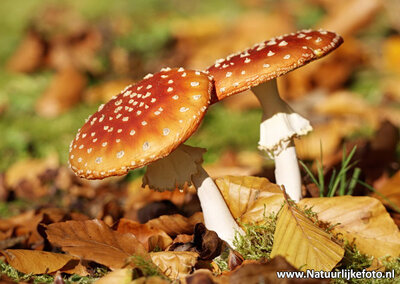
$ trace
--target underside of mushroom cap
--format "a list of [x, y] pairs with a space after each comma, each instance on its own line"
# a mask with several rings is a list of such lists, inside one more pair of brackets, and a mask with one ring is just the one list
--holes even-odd
[[141, 81], [135, 85], [129, 86], [118, 95], [112, 98], [107, 104], [100, 106], [99, 110], [91, 116], [79, 131], [70, 146], [70, 156], [69, 160], [71, 167], [76, 174], [87, 179], [100, 179], [110, 176], [126, 174], [129, 170], [141, 167], [166, 156], [191, 136], [198, 127], [209, 104], [212, 85], [211, 81], [207, 75], [198, 71], [166, 68], [153, 75], [149, 74]]
[[304, 65], [329, 53], [341, 45], [343, 39], [335, 33], [321, 30], [317, 31], [311, 30], [303, 30], [298, 32], [280, 36], [258, 44], [240, 53], [233, 54], [224, 59], [217, 60], [215, 64], [209, 67], [207, 71], [215, 79], [215, 97], [213, 94], [212, 104], [229, 96], [243, 91], [267, 81], [278, 77], [286, 73]]

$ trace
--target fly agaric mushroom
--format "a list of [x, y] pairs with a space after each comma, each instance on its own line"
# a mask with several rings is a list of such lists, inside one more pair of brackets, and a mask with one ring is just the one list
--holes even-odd
[[292, 70], [302, 66], [329, 53], [338, 47], [343, 41], [340, 36], [332, 32], [304, 30], [299, 32], [277, 37], [259, 44], [243, 52], [231, 55], [224, 59], [217, 60], [215, 64], [209, 67], [207, 71], [215, 79], [215, 96], [212, 103], [250, 88], [260, 102], [263, 112], [262, 121], [260, 125], [260, 133], [259, 148], [266, 151], [270, 157], [275, 160], [275, 171], [276, 183], [284, 186], [291, 199], [299, 201], [301, 197], [301, 179], [293, 138], [307, 134], [312, 128], [308, 120], [296, 113], [280, 98], [276, 82], [276, 78]]
[[143, 179], [144, 184], [151, 188], [160, 190], [182, 188], [186, 182], [193, 183], [197, 190], [203, 211], [205, 223], [208, 229], [215, 231], [221, 239], [225, 240], [231, 245], [236, 231], [241, 231], [231, 214], [219, 190], [213, 181], [201, 166], [203, 149], [181, 145], [198, 127], [210, 102], [212, 83], [208, 76], [202, 72], [179, 69], [165, 68], [153, 75], [149, 74], [139, 83], [129, 86], [118, 95], [112, 98], [107, 104], [100, 106], [99, 110], [89, 118], [71, 143], [69, 162], [73, 171], [81, 177], [89, 179], [100, 179], [116, 175], [124, 175], [130, 170], [148, 165], [146, 174]]

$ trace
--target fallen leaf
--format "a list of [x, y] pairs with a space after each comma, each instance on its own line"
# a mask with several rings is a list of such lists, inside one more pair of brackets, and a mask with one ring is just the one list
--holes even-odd
[[153, 219], [157, 218], [163, 215], [169, 215], [181, 213], [178, 207], [168, 199], [165, 199], [165, 200], [149, 202], [138, 210], [137, 211], [137, 218], [140, 223], [145, 223], [150, 220]]
[[36, 112], [41, 116], [50, 118], [55, 117], [65, 112], [75, 105], [80, 99], [81, 94], [86, 86], [87, 80], [85, 76], [79, 71], [71, 67], [60, 70], [55, 76], [47, 89], [38, 100], [35, 107]]
[[[27, 274], [50, 274], [59, 270], [62, 271], [66, 270], [70, 270], [79, 264], [80, 261], [79, 258], [70, 255], [34, 250], [30, 250], [14, 249], [12, 250], [4, 250], [0, 251], [6, 258], [7, 262], [16, 269], [21, 272]], [[87, 275], [87, 273], [83, 275]]]
[[228, 284], [257, 283], [329, 283], [329, 279], [285, 279], [285, 280], [277, 278], [277, 272], [286, 271], [297, 271], [284, 257], [280, 256], [276, 256], [266, 263], [256, 263], [252, 262], [248, 263], [244, 262], [241, 266], [226, 276], [222, 278], [221, 284], [230, 283]]
[[397, 206], [400, 207], [400, 171], [399, 171], [389, 179], [383, 186], [378, 189], [379, 194], [374, 193], [372, 196], [378, 199], [384, 204], [390, 207], [394, 207], [384, 199], [380, 196], [383, 195]]
[[340, 196], [328, 198], [307, 198], [300, 201], [298, 206], [303, 206], [312, 207], [313, 211], [317, 213], [319, 220], [333, 224], [339, 224], [334, 228], [334, 232], [342, 234], [344, 238], [354, 242], [359, 250], [364, 253], [378, 258], [389, 255], [395, 257], [400, 256], [400, 233], [398, 228], [387, 212], [382, 204], [375, 198], [364, 196]]
[[316, 225], [300, 211], [294, 207], [290, 206], [286, 203], [281, 210], [278, 216], [274, 237], [274, 241], [271, 253], [271, 258], [280, 255], [284, 256], [288, 262], [298, 269], [304, 271], [308, 269], [331, 271], [343, 257], [344, 253], [344, 249], [335, 242], [331, 240], [331, 236]]
[[16, 50], [7, 63], [7, 68], [12, 71], [17, 72], [32, 72], [37, 70], [43, 62], [43, 57], [45, 53], [45, 47], [44, 43], [40, 38], [37, 33], [33, 31], [29, 31], [19, 45]]
[[165, 252], [154, 252], [150, 253], [151, 258], [152, 260], [166, 276], [172, 279], [181, 279], [192, 272], [193, 269], [198, 260], [199, 255], [194, 252], [188, 252], [184, 251], [184, 252], [167, 251]]
[[169, 236], [174, 237], [180, 234], [192, 234], [194, 230], [195, 225], [198, 223], [204, 223], [203, 218], [203, 214], [200, 212], [198, 212], [191, 216], [192, 217], [187, 218], [179, 214], [169, 215], [164, 215], [152, 220], [148, 221], [146, 224], [159, 229], [167, 233]]
[[141, 224], [137, 222], [123, 218], [118, 221], [117, 231], [123, 234], [128, 233], [132, 233], [137, 239], [137, 240], [141, 242], [148, 251], [152, 251], [157, 248], [164, 250], [172, 243], [172, 239], [163, 231], [158, 228], [151, 226], [147, 224]]
[[125, 269], [117, 269], [100, 278], [100, 279], [94, 282], [94, 283], [101, 284], [126, 284], [131, 283], [132, 279], [132, 270], [127, 268], [123, 268]]
[[216, 179], [216, 183], [222, 194], [234, 218], [239, 219], [243, 223], [258, 223], [263, 221], [264, 217], [269, 215], [274, 212], [277, 213], [281, 207], [284, 200], [282, 192], [276, 184], [270, 183], [269, 179], [249, 176], [224, 176], [226, 177]]
[[134, 284], [170, 284], [171, 282], [171, 281], [164, 279], [158, 276], [152, 276], [148, 277], [141, 277], [136, 279], [129, 283]]
[[223, 242], [214, 231], [208, 231], [204, 224], [199, 223], [195, 225], [194, 240], [193, 240], [196, 250], [199, 254], [199, 258], [202, 260], [211, 260], [220, 255], [223, 247]]
[[121, 268], [127, 265], [132, 266], [134, 265], [128, 262], [128, 258], [133, 255], [138, 255], [147, 258], [148, 254], [143, 245], [130, 233], [124, 234], [114, 231], [103, 222], [99, 220], [89, 220], [87, 221], [70, 221], [52, 224], [47, 227], [46, 231], [47, 237], [52, 245], [60, 247], [65, 251], [73, 255], [89, 260], [95, 261], [111, 268]]
[[119, 93], [127, 86], [134, 83], [132, 80], [128, 79], [119, 79], [121, 80], [116, 80], [105, 82], [90, 88], [86, 91], [83, 95], [84, 100], [89, 103], [108, 102], [115, 95]]

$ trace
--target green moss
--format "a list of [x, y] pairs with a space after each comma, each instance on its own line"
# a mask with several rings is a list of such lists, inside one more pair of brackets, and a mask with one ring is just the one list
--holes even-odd
[[260, 224], [243, 224], [242, 226], [245, 233], [244, 235], [236, 234], [233, 243], [237, 251], [246, 259], [256, 260], [263, 259], [269, 259], [272, 250], [274, 234], [276, 226], [277, 216], [273, 214], [265, 218], [264, 222]]

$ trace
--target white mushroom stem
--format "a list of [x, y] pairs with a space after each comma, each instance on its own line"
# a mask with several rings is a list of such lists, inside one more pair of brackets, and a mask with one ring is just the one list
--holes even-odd
[[182, 144], [165, 158], [158, 160], [147, 166], [146, 172], [143, 178], [143, 185], [147, 185], [152, 189], [156, 189], [162, 191], [167, 189], [172, 190], [176, 188], [183, 188], [187, 182], [191, 180], [196, 188], [203, 213], [206, 229], [215, 231], [220, 238], [225, 241], [231, 246], [233, 245], [233, 240], [236, 232], [243, 233], [242, 229], [238, 225], [232, 215], [225, 201], [218, 188], [212, 179], [202, 167], [202, 155], [205, 151], [205, 149], [190, 146]]
[[212, 179], [203, 168], [200, 168], [199, 173], [193, 176], [192, 180], [194, 185], [197, 189], [197, 193], [200, 201], [203, 213], [205, 225], [208, 230], [211, 230], [216, 232], [220, 238], [227, 242], [229, 245], [233, 247], [233, 241], [236, 232], [243, 235], [243, 231], [238, 224], [237, 224], [223, 198], [218, 188]]
[[276, 79], [273, 79], [251, 89], [261, 103], [263, 114], [262, 121], [260, 125], [260, 133], [259, 148], [266, 151], [271, 159], [275, 159], [275, 172], [276, 184], [284, 186], [287, 193], [291, 199], [297, 202], [301, 199], [301, 177], [296, 152], [294, 145], [293, 138], [307, 134], [312, 128], [308, 120], [293, 111], [279, 96]]

